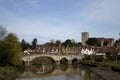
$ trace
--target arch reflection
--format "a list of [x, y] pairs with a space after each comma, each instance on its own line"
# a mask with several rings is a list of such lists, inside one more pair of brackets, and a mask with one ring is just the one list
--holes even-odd
[[31, 65], [30, 67], [26, 67], [25, 71], [15, 80], [35, 80], [33, 79], [38, 78], [38, 80], [54, 80], [52, 79], [57, 80], [105, 80], [99, 76], [95, 73], [91, 71], [83, 66], [77, 65], [73, 64], [75, 65], [64, 65], [66, 64], [56, 65], [43, 64], [39, 65]]
[[48, 64], [42, 64], [38, 65], [32, 65], [31, 68], [31, 72], [37, 75], [42, 75], [52, 72], [54, 70], [54, 66], [52, 65], [48, 65], [50, 64], [46, 65]]

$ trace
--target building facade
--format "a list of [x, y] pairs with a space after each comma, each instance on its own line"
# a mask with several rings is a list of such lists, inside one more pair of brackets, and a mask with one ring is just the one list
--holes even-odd
[[96, 38], [102, 47], [105, 45], [108, 46], [113, 46], [114, 44], [114, 38]]

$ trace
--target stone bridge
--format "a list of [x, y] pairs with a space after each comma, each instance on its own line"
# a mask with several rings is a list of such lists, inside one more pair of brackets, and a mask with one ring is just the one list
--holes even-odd
[[60, 64], [60, 60], [62, 60], [64, 58], [69, 61], [67, 62], [70, 64], [72, 64], [72, 60], [77, 59], [75, 60], [79, 60], [78, 61], [82, 59], [82, 56], [80, 55], [68, 55], [54, 54], [31, 54], [33, 55], [23, 56], [22, 60], [26, 63], [27, 62], [29, 66], [29, 62], [30, 62], [36, 58], [41, 57], [46, 57], [50, 58], [54, 61], [58, 63], [56, 64]]

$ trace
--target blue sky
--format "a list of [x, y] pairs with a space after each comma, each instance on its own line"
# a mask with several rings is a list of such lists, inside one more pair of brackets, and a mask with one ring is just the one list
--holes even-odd
[[15, 33], [20, 39], [20, 41], [23, 39], [30, 42], [34, 39], [32, 38], [37, 38], [39, 44], [42, 44], [51, 40], [51, 39], [65, 41], [63, 40], [70, 39], [75, 39], [77, 43], [81, 41], [81, 32], [89, 32], [91, 38], [92, 37], [100, 37], [113, 38], [118, 39], [120, 36], [119, 37], [120, 27], [120, 0], [0, 0], [0, 25], [1, 25], [5, 26], [8, 31], [11, 32]]

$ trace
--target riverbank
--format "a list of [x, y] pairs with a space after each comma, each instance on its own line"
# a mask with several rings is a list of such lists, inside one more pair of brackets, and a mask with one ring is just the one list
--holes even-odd
[[120, 80], [120, 66], [118, 65], [111, 64], [107, 63], [103, 63], [88, 61], [81, 61], [80, 64], [85, 66], [91, 70], [92, 71], [101, 76], [103, 79], [108, 80]]
[[106, 80], [120, 80], [120, 73], [118, 72], [116, 72], [110, 69], [108, 69], [101, 67], [88, 67], [88, 68], [99, 75]]
[[0, 67], [0, 80], [12, 80], [16, 79], [16, 78], [20, 73], [18, 69], [14, 67], [6, 66], [2, 67]]

